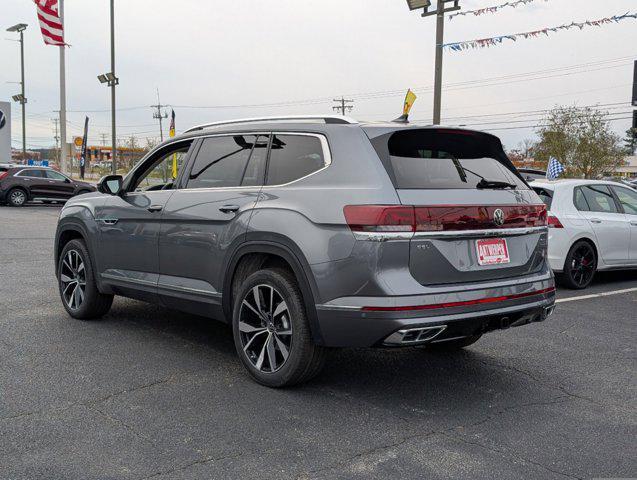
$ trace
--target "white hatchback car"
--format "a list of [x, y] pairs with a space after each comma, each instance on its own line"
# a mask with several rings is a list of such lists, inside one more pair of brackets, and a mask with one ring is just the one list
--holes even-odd
[[549, 211], [549, 237], [548, 254], [551, 267], [565, 286], [576, 289], [586, 288], [591, 282], [597, 270], [637, 267], [637, 191], [616, 182], [574, 179], [565, 179], [554, 181], [535, 180], [531, 186], [546, 204]]

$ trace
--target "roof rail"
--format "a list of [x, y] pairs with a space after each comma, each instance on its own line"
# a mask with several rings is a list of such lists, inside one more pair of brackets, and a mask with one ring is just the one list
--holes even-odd
[[287, 121], [306, 121], [321, 120], [328, 124], [357, 124], [358, 122], [350, 117], [337, 115], [302, 115], [298, 116], [280, 116], [262, 117], [239, 119], [224, 121], [208, 123], [191, 127], [183, 133], [189, 133], [213, 127], [218, 127], [226, 125], [249, 123]]

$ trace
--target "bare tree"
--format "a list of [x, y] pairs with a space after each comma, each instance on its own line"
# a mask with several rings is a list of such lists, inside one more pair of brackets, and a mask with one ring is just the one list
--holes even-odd
[[543, 122], [544, 126], [537, 131], [540, 138], [535, 150], [535, 159], [543, 163], [547, 163], [550, 157], [554, 157], [564, 165], [568, 176], [591, 178], [596, 178], [607, 172], [612, 172], [623, 163], [623, 153], [619, 137], [611, 130], [610, 125], [606, 118], [609, 113], [589, 108], [567, 107], [557, 107], [551, 110]]
[[529, 138], [525, 138], [519, 143], [518, 150], [524, 159], [530, 159], [533, 155], [535, 145], [535, 141]]

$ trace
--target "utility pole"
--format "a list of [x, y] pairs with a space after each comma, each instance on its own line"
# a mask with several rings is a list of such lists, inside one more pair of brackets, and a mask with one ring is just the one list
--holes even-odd
[[25, 95], [25, 78], [24, 55], [24, 42], [23, 33], [29, 25], [20, 23], [13, 26], [7, 29], [8, 32], [17, 32], [20, 36], [19, 41], [20, 45], [21, 65], [21, 94], [12, 97], [13, 100], [20, 103], [22, 107], [22, 141], [23, 145], [22, 152], [22, 157], [23, 161], [26, 161], [26, 107], [27, 99]]
[[58, 130], [59, 124], [59, 119], [57, 118], [52, 118], [51, 120], [53, 121], [54, 125], [54, 130], [55, 134], [54, 138], [55, 142], [55, 149], [57, 154], [56, 157], [56, 161], [59, 163], [61, 157], [60, 153], [62, 153], [58, 149], [58, 145], [59, 139], [60, 139]]
[[[422, 17], [426, 17], [434, 15], [437, 17], [436, 28], [435, 63], [433, 122], [434, 125], [439, 125], [441, 120], [442, 86], [444, 31], [444, 14], [450, 12], [455, 11], [460, 9], [459, 0], [436, 0], [438, 1], [436, 10], [428, 11], [431, 4], [431, 0], [407, 0], [410, 10], [424, 8], [424, 12], [422, 13]], [[446, 7], [445, 5], [453, 2], [453, 6]]]
[[110, 5], [110, 18], [111, 40], [111, 72], [112, 76], [116, 81], [110, 81], [111, 93], [111, 100], [112, 120], [111, 124], [112, 136], [112, 153], [111, 160], [112, 174], [115, 175], [117, 171], [116, 121], [116, 85], [119, 83], [115, 73], [115, 37], [114, 14], [114, 0], [111, 0]]
[[354, 100], [345, 99], [344, 97], [341, 97], [341, 99], [334, 99], [333, 101], [337, 103], [337, 105], [333, 106], [333, 110], [339, 112], [341, 112], [341, 115], [345, 116], [347, 112], [351, 112], [353, 108], [353, 105], [347, 105], [349, 104], [353, 104]]
[[106, 146], [106, 142], [107, 134], [102, 132], [100, 135], [101, 137], [102, 146]]
[[162, 109], [168, 106], [166, 105], [162, 105], [160, 101], [160, 97], [158, 87], [157, 89], [157, 105], [151, 105], [151, 108], [155, 108], [158, 110], [153, 113], [153, 118], [159, 120], [160, 136], [160, 141], [163, 142], [163, 122], [162, 124], [163, 119], [167, 118], [168, 116], [167, 112], [163, 112]]

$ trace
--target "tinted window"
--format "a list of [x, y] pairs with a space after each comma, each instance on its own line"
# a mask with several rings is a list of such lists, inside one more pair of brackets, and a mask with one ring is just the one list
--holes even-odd
[[590, 209], [586, 200], [583, 193], [582, 189], [578, 187], [578, 188], [575, 189], [574, 198], [574, 204], [577, 210], [582, 211], [589, 211]]
[[[267, 137], [251, 135], [236, 135], [206, 138], [203, 142], [189, 176], [187, 188], [207, 188], [234, 187], [244, 185], [259, 185], [263, 176], [264, 162], [267, 149]], [[253, 149], [256, 153], [251, 161]]]
[[552, 191], [544, 188], [534, 187], [533, 188], [533, 189], [538, 195], [541, 199], [543, 203], [548, 207], [546, 208], [550, 210], [550, 208], [552, 203], [553, 193]]
[[32, 169], [26, 169], [28, 170], [24, 170], [17, 175], [17, 176], [32, 177], [44, 178], [45, 176], [43, 171], [42, 170]]
[[279, 185], [288, 183], [301, 178], [319, 170], [325, 167], [325, 159], [323, 153], [322, 144], [319, 138], [311, 136], [299, 135], [273, 135], [268, 171], [267, 185]]
[[60, 181], [64, 181], [67, 179], [63, 175], [59, 173], [52, 170], [46, 170], [45, 173], [47, 178]]
[[637, 192], [634, 191], [627, 188], [613, 187], [613, 189], [617, 195], [622, 206], [626, 214], [637, 215]]
[[613, 197], [608, 187], [604, 185], [594, 185], [590, 186], [585, 186], [581, 187], [585, 198], [590, 210], [594, 212], [598, 212], [617, 213], [618, 211]]
[[389, 160], [395, 183], [397, 188], [412, 189], [474, 189], [481, 180], [510, 183], [519, 188], [527, 188], [523, 181], [507, 166], [509, 162], [499, 141], [494, 137], [478, 133], [450, 130], [430, 130], [423, 129], [400, 131], [393, 134], [388, 140]]

